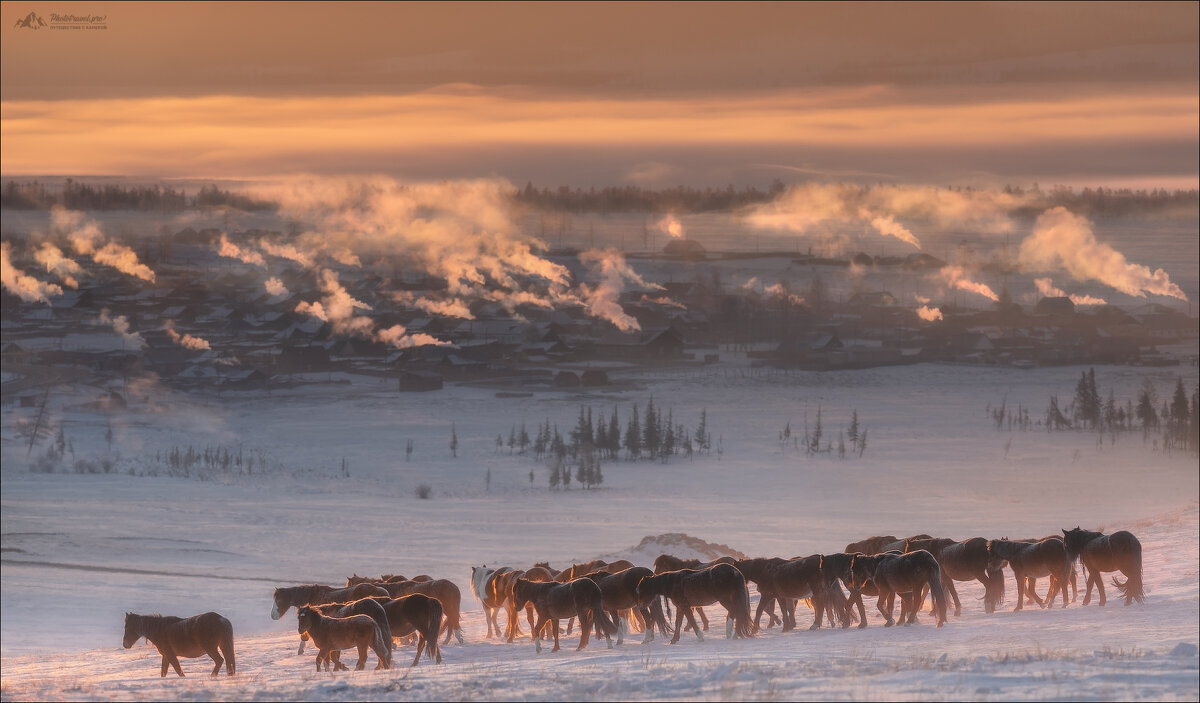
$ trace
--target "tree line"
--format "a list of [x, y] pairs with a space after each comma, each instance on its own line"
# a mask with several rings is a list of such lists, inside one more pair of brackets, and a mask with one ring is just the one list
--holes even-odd
[[124, 186], [117, 184], [92, 185], [67, 178], [61, 188], [56, 189], [37, 181], [19, 183], [10, 179], [0, 191], [0, 208], [19, 210], [48, 210], [55, 206], [60, 206], [73, 210], [97, 210], [178, 211], [227, 207], [247, 211], [276, 210], [277, 204], [251, 198], [241, 194], [220, 188], [214, 184], [203, 186], [191, 197], [184, 189], [177, 189], [169, 185], [136, 185]]
[[[532, 437], [525, 423], [511, 426], [506, 443], [503, 433], [496, 435], [495, 447], [498, 453], [506, 448], [510, 454], [530, 455], [538, 462], [545, 462], [549, 468], [549, 484], [552, 489], [569, 488], [573, 480], [584, 488], [595, 488], [603, 483], [602, 462], [654, 460], [667, 464], [672, 457], [681, 456], [691, 459], [697, 454], [712, 454], [713, 436], [708, 426], [706, 407], [702, 410], [694, 430], [676, 421], [671, 407], [664, 411], [656, 406], [652, 396], [642, 410], [634, 403], [624, 423], [616, 405], [606, 417], [592, 408], [581, 405], [574, 426], [565, 434], [547, 417]], [[718, 437], [716, 447], [719, 458], [722, 453], [722, 440]]]

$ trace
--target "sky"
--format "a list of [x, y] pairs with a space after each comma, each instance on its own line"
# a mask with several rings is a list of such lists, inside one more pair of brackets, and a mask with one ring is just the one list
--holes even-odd
[[[756, 185], [807, 180], [994, 185], [1003, 183], [1195, 188], [1200, 180], [1200, 6], [1195, 3], [973, 3], [969, 4], [785, 3], [65, 3], [3, 2], [0, 173], [254, 179], [297, 173], [332, 175], [375, 173], [414, 180], [496, 177], [545, 185]], [[18, 25], [33, 12], [46, 24], [35, 29]]]

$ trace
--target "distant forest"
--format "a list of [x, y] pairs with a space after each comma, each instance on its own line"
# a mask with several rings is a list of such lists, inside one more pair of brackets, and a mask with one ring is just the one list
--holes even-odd
[[[776, 178], [764, 191], [750, 185], [738, 190], [732, 184], [723, 188], [679, 186], [665, 189], [647, 189], [632, 185], [584, 188], [563, 186], [538, 188], [531, 182], [513, 192], [514, 201], [539, 211], [601, 214], [626, 212], [675, 213], [730, 212], [746, 206], [769, 202], [787, 189], [789, 185]], [[114, 210], [177, 211], [226, 207], [247, 211], [274, 211], [277, 203], [259, 200], [210, 184], [199, 189], [194, 195], [167, 185], [122, 186], [114, 184], [94, 185], [67, 179], [61, 187], [50, 187], [37, 181], [22, 182], [8, 181], [0, 193], [0, 208], [18, 210], [48, 210], [56, 204], [74, 210]], [[1036, 184], [1028, 190], [1018, 186], [1005, 186], [1003, 191], [1016, 195], [1033, 195], [1033, 203], [1014, 215], [1034, 216], [1050, 207], [1061, 206], [1080, 214], [1096, 217], [1159, 214], [1200, 214], [1200, 193], [1196, 190], [1085, 188], [1077, 191], [1063, 185], [1042, 191]], [[972, 189], [953, 186], [952, 190], [967, 191]]]

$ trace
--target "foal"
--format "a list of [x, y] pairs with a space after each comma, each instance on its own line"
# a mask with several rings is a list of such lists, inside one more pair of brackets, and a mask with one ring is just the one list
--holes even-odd
[[316, 607], [302, 606], [298, 611], [298, 632], [308, 634], [319, 649], [316, 662], [317, 671], [320, 671], [322, 662], [331, 661], [333, 651], [357, 647], [359, 656], [354, 670], [364, 670], [368, 647], [375, 652], [383, 668], [390, 668], [389, 638], [383, 633], [375, 620], [366, 615], [354, 615], [343, 618], [322, 615]]

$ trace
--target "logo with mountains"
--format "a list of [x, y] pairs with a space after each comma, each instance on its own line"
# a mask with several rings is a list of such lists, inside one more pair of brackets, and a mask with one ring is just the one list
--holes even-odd
[[15, 23], [14, 28], [27, 28], [36, 30], [41, 28], [47, 26], [46, 22], [35, 12], [31, 12], [24, 18], [19, 20]]

